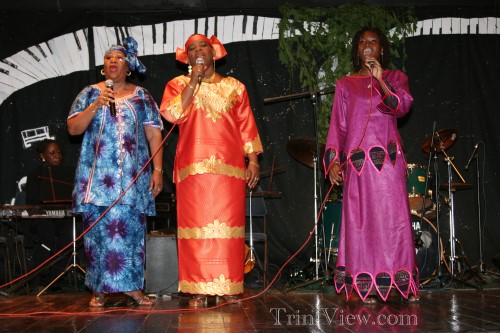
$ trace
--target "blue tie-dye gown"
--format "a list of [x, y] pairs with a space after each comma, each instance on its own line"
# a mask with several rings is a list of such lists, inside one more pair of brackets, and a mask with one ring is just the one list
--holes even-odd
[[[162, 124], [157, 105], [148, 90], [137, 86], [132, 94], [116, 99], [116, 117], [111, 117], [108, 107], [99, 108], [84, 134], [80, 155], [75, 177], [75, 186], [73, 192], [74, 211], [82, 214], [85, 230], [98, 221], [83, 238], [87, 260], [86, 286], [94, 292], [123, 292], [143, 289], [144, 279], [144, 242], [146, 215], [155, 215], [154, 197], [148, 189], [151, 176], [151, 168], [149, 164], [134, 184], [134, 180], [150, 157], [148, 144], [145, 134], [144, 125], [162, 129]], [[68, 119], [76, 116], [97, 99], [102, 90], [96, 85], [84, 87], [73, 103]], [[101, 215], [125, 192], [122, 198], [103, 216]]]

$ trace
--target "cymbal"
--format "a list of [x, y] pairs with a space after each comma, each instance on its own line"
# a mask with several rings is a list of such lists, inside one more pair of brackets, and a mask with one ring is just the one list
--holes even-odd
[[[440, 152], [447, 149], [452, 146], [455, 142], [457, 138], [457, 131], [454, 129], [444, 129], [435, 132], [434, 134], [433, 145], [436, 151]], [[430, 153], [431, 139], [430, 137], [425, 139], [423, 144], [421, 148], [424, 153]]]
[[[314, 158], [317, 156], [316, 151], [316, 141], [312, 139], [306, 138], [296, 138], [288, 141], [287, 146], [287, 152], [295, 159], [301, 163], [312, 168], [314, 167]], [[321, 160], [324, 153], [325, 148], [325, 144], [319, 144], [319, 151], [321, 158], [317, 159], [317, 163]]]
[[[451, 184], [451, 188], [455, 190], [468, 189], [472, 187], [472, 184], [468, 183], [452, 182]], [[438, 186], [442, 190], [447, 190], [449, 186], [448, 187], [449, 183], [442, 183]]]

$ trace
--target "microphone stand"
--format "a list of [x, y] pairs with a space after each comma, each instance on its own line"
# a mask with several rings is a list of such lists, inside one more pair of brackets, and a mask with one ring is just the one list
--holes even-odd
[[481, 274], [483, 271], [483, 253], [482, 240], [483, 236], [482, 229], [482, 225], [481, 220], [482, 222], [481, 210], [480, 189], [481, 189], [480, 182], [479, 160], [477, 152], [476, 152], [474, 156], [476, 160], [476, 188], [477, 194], [478, 216], [478, 233], [479, 253], [478, 272]]
[[[481, 280], [483, 281], [485, 280], [481, 277], [486, 273], [494, 275], [500, 276], [500, 274], [496, 272], [491, 271], [484, 268], [483, 255], [483, 230], [481, 202], [481, 195], [480, 195], [482, 187], [481, 186], [482, 180], [481, 182], [479, 159], [479, 155], [478, 150], [473, 156], [476, 160], [476, 189], [477, 195], [478, 217], [478, 229], [479, 261], [477, 265], [477, 271], [479, 275]], [[479, 144], [483, 144], [484, 145], [482, 141], [480, 141]]]

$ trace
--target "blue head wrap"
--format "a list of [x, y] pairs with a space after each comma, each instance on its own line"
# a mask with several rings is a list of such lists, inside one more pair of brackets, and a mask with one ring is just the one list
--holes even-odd
[[107, 53], [113, 51], [118, 50], [122, 52], [126, 55], [126, 60], [128, 68], [132, 71], [138, 70], [137, 71], [142, 74], [146, 72], [146, 67], [142, 63], [137, 57], [137, 53], [138, 45], [135, 39], [131, 37], [126, 37], [123, 42], [123, 45], [113, 45], [105, 52]]

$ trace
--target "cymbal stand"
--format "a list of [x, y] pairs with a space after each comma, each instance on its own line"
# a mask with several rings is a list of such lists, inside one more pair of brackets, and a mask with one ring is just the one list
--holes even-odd
[[[438, 242], [437, 243], [437, 251], [438, 255], [437, 262], [437, 277], [438, 281], [441, 278], [442, 274], [443, 249], [441, 247], [441, 243], [439, 240], [441, 239], [440, 228], [440, 222], [439, 218], [440, 214], [439, 195], [439, 182], [438, 175], [439, 167], [437, 159], [437, 151], [434, 140], [436, 132], [436, 121], [434, 121], [433, 126], [430, 145], [428, 163], [428, 171], [430, 167], [431, 159], [434, 159], [433, 163], [434, 177], [434, 189], [435, 193], [434, 197], [435, 201], [436, 219], [436, 229]], [[422, 203], [422, 210], [421, 219], [420, 223], [423, 224], [424, 206], [425, 194]], [[426, 189], [423, 194], [427, 193], [427, 181], [426, 182]], [[429, 172], [427, 172], [427, 178], [425, 179], [429, 180]]]
[[[320, 152], [320, 148], [318, 138], [318, 122], [317, 117], [318, 113], [317, 108], [317, 102], [316, 104], [317, 97], [324, 93], [321, 91], [318, 92], [314, 92], [310, 94], [312, 105], [313, 103], [314, 123], [314, 127], [316, 146], [315, 153], [313, 157], [313, 174], [314, 196], [314, 216], [313, 220], [314, 224], [314, 234], [315, 242], [314, 246], [315, 256], [314, 260], [315, 270], [315, 278], [310, 281], [304, 283], [287, 289], [286, 291], [289, 291], [293, 289], [313, 284], [321, 280], [324, 282], [326, 282], [328, 275], [328, 259], [324, 255], [324, 275], [321, 279], [319, 276], [319, 270], [320, 264], [318, 240], [318, 211], [318, 172], [319, 170], [317, 166], [318, 160], [318, 156], [321, 156]], [[322, 251], [323, 253], [326, 251]]]
[[317, 183], [317, 156], [313, 156], [314, 182], [314, 217], [313, 221], [315, 222], [314, 232], [315, 242], [315, 279], [317, 280], [319, 277], [319, 262], [318, 249], [319, 251], [318, 242], [318, 230], [316, 220], [317, 220], [318, 204]]
[[[313, 220], [315, 224], [314, 228], [315, 246], [315, 257], [314, 261], [315, 267], [315, 278], [311, 280], [301, 284], [296, 285], [292, 287], [285, 289], [285, 293], [294, 289], [311, 285], [321, 280], [326, 281], [327, 276], [326, 272], [327, 268], [325, 265], [325, 276], [321, 278], [319, 276], [319, 268], [320, 262], [319, 255], [317, 223], [318, 202], [317, 185], [317, 156], [313, 156], [313, 164], [314, 174], [313, 178], [314, 182], [314, 220]], [[327, 260], [327, 258], [324, 259]]]
[[450, 262], [450, 272], [452, 277], [456, 276], [454, 271], [455, 267], [456, 251], [455, 246], [455, 232], [454, 209], [454, 194], [451, 188], [452, 184], [452, 180], [451, 167], [452, 163], [450, 157], [445, 155], [446, 156], [445, 160], [447, 161], [448, 183], [448, 192], [450, 212], [449, 215], [449, 220], [450, 254], [449, 258]]
[[[320, 262], [318, 254], [318, 241], [317, 224], [318, 204], [317, 179], [319, 178], [317, 175], [317, 164], [318, 156], [321, 156], [319, 151], [318, 130], [318, 121], [317, 98], [320, 96], [329, 94], [335, 91], [335, 87], [326, 87], [328, 88], [314, 91], [308, 91], [295, 94], [291, 94], [286, 96], [281, 96], [269, 98], [265, 98], [263, 102], [273, 102], [281, 100], [308, 97], [310, 97], [313, 107], [313, 112], [314, 130], [316, 142], [316, 156], [313, 157], [314, 181], [314, 220], [315, 226], [314, 230], [315, 236], [315, 280], [306, 283], [306, 285], [320, 280], [319, 275], [319, 268]], [[325, 257], [325, 273], [328, 268], [327, 260]]]
[[37, 298], [38, 297], [44, 293], [48, 288], [57, 281], [65, 274], [69, 271], [78, 268], [80, 272], [84, 275], [86, 273], [84, 269], [76, 263], [76, 253], [77, 255], [76, 246], [76, 217], [74, 214], [72, 219], [73, 227], [73, 240], [72, 244], [73, 248], [72, 257], [73, 263], [70, 265], [52, 281], [43, 289], [37, 294]]
[[[315, 281], [320, 280], [319, 273], [319, 268], [321, 259], [319, 257], [318, 232], [318, 225], [319, 221], [318, 216], [318, 201], [323, 202], [323, 196], [322, 192], [318, 197], [318, 182], [320, 178], [318, 175], [319, 170], [317, 166], [318, 164], [318, 156], [322, 156], [320, 151], [318, 123], [318, 106], [317, 99], [324, 93], [321, 91], [319, 92], [315, 92], [310, 95], [313, 108], [314, 118], [313, 116], [314, 123], [314, 127], [316, 146], [316, 151], [315, 156], [313, 156], [314, 187], [314, 218], [313, 220], [315, 224], [314, 230], [315, 238]], [[324, 267], [323, 278], [325, 282], [329, 274], [328, 269], [328, 259], [325, 254], [326, 251], [323, 250]], [[324, 234], [324, 223], [322, 223], [321, 226]], [[324, 218], [322, 213], [320, 217], [323, 221]], [[320, 196], [321, 200], [318, 200]]]
[[[437, 158], [437, 152], [435, 148], [430, 151], [434, 154], [433, 155], [434, 185], [435, 196], [434, 194], [436, 217], [436, 224], [437, 240], [441, 239], [440, 222], [439, 187], [439, 183], [438, 174], [439, 168]], [[437, 251], [438, 255], [437, 262], [437, 276], [438, 282], [442, 275], [443, 253], [445, 251], [441, 247], [441, 243], [439, 240], [437, 243]]]

